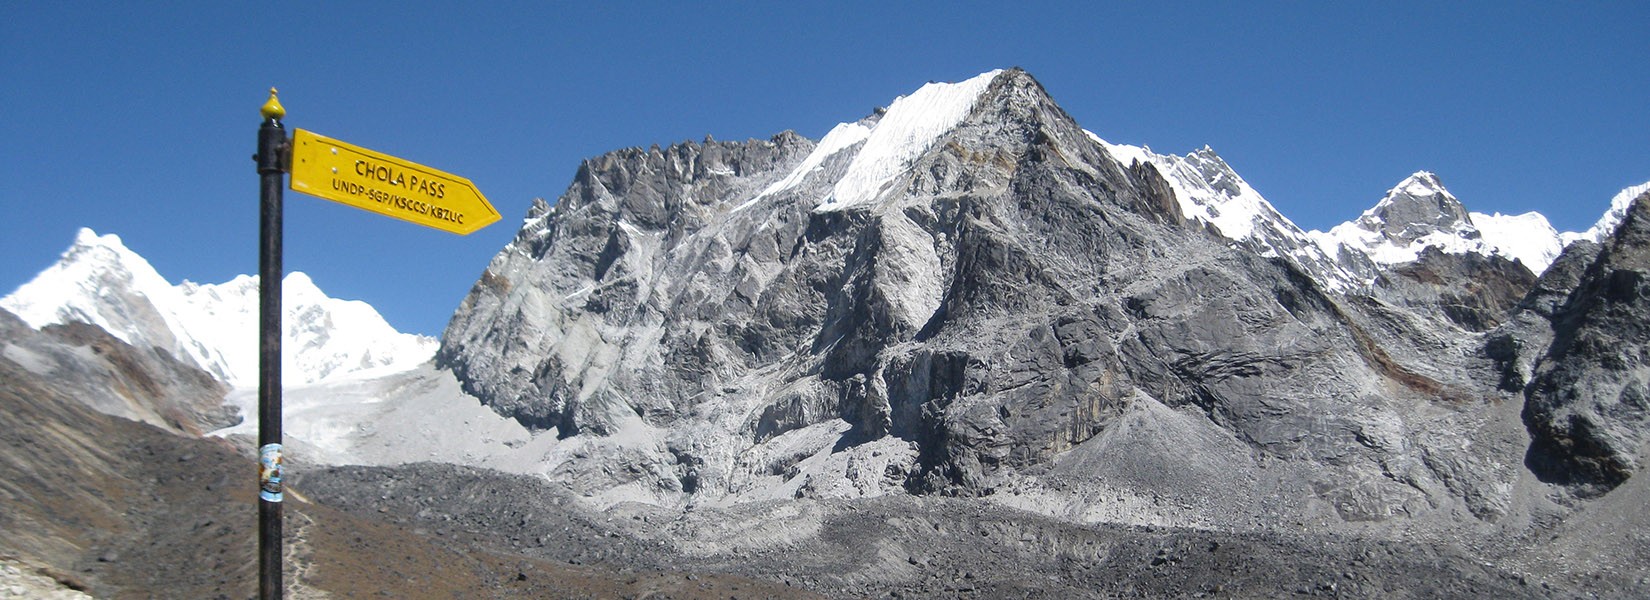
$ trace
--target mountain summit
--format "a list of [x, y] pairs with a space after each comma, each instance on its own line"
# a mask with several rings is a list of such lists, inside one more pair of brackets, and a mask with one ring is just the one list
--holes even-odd
[[1578, 238], [1578, 234], [1559, 234], [1539, 212], [1520, 215], [1487, 214], [1471, 212], [1445, 188], [1437, 175], [1422, 170], [1413, 174], [1395, 186], [1373, 207], [1354, 220], [1338, 225], [1326, 233], [1314, 231], [1308, 234], [1327, 252], [1344, 256], [1350, 251], [1364, 256], [1378, 264], [1390, 266], [1414, 262], [1429, 248], [1446, 254], [1461, 255], [1499, 256], [1522, 263], [1532, 274], [1540, 274], [1555, 260], [1567, 242]]
[[1378, 203], [1355, 220], [1330, 229], [1325, 239], [1358, 249], [1377, 263], [1394, 264], [1415, 261], [1424, 248], [1434, 247], [1448, 253], [1476, 252], [1486, 254], [1491, 253], [1464, 206], [1445, 188], [1436, 175], [1425, 171], [1412, 174], [1390, 190]]
[[[1513, 510], [1525, 444], [1522, 431], [1492, 425], [1518, 419], [1499, 367], [1475, 332], [1498, 326], [1534, 280], [1529, 271], [1487, 250], [1452, 259], [1436, 247], [1482, 242], [1463, 207], [1428, 173], [1397, 185], [1356, 227], [1367, 244], [1330, 253], [1270, 207], [1210, 149], [1177, 158], [1105, 142], [1079, 125], [1025, 72], [1007, 69], [954, 84], [931, 84], [862, 119], [841, 124], [817, 144], [786, 132], [770, 139], [621, 150], [587, 160], [556, 204], [536, 203], [515, 239], [494, 257], [449, 324], [436, 359], [493, 410], [584, 448], [541, 467], [590, 494], [668, 504], [699, 498], [854, 497], [905, 491], [962, 495], [1020, 494], [1098, 512], [1095, 489], [1122, 503], [1149, 502], [1168, 523], [1262, 527], [1276, 519], [1385, 521], [1459, 512], [1495, 521]], [[1409, 251], [1408, 262], [1345, 259], [1380, 247]]]
[[1411, 175], [1387, 192], [1386, 196], [1374, 207], [1358, 219], [1358, 224], [1367, 230], [1376, 232], [1396, 245], [1407, 245], [1438, 231], [1455, 230], [1470, 222], [1466, 209], [1443, 185], [1435, 174], [1423, 171]]
[[[124, 246], [119, 237], [81, 229], [58, 262], [0, 301], [0, 305], [36, 329], [52, 324], [80, 322], [96, 325], [130, 345], [161, 349], [233, 386], [256, 386], [258, 370], [258, 279], [254, 276], [240, 276], [221, 284], [169, 283], [144, 259]], [[427, 360], [435, 348], [435, 339], [398, 333], [367, 303], [329, 298], [304, 273], [293, 272], [283, 279], [283, 377], [288, 384], [310, 383], [356, 371], [381, 368], [409, 368]]]
[[1379, 268], [1361, 253], [1334, 247], [1320, 247], [1313, 237], [1280, 213], [1239, 175], [1208, 145], [1183, 156], [1156, 154], [1150, 148], [1111, 143], [1090, 132], [1090, 137], [1105, 146], [1109, 153], [1125, 166], [1140, 163], [1152, 165], [1166, 178], [1183, 213], [1190, 219], [1207, 225], [1237, 246], [1264, 257], [1279, 258], [1290, 262], [1330, 289], [1342, 290], [1366, 286], [1374, 280]]

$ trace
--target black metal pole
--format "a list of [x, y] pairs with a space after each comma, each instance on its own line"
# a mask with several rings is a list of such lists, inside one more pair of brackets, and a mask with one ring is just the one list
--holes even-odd
[[283, 597], [282, 580], [282, 488], [281, 363], [282, 280], [283, 272], [283, 159], [288, 140], [281, 120], [285, 112], [276, 98], [276, 90], [271, 88], [269, 101], [260, 109], [264, 120], [259, 130], [257, 153], [254, 157], [260, 177], [260, 257], [259, 278], [260, 298], [259, 419], [260, 492], [259, 507], [259, 599], [278, 600]]

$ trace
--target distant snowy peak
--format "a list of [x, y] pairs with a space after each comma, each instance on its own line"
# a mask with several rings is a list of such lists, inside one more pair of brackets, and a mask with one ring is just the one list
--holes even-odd
[[[69, 249], [62, 254], [59, 261], [10, 295], [0, 300], [0, 305], [36, 329], [46, 325], [73, 321], [98, 325], [126, 343], [170, 348], [174, 343], [169, 333], [176, 328], [169, 315], [157, 310], [151, 299], [172, 300], [178, 293], [148, 262], [126, 248], [116, 235], [99, 236], [90, 229], [81, 228]], [[145, 321], [158, 327], [128, 327], [135, 321]], [[159, 339], [150, 339], [146, 334], [160, 335]]]
[[1422, 171], [1411, 175], [1388, 191], [1382, 199], [1356, 219], [1336, 226], [1326, 233], [1312, 232], [1313, 236], [1326, 251], [1338, 253], [1340, 245], [1361, 252], [1376, 263], [1388, 265], [1415, 261], [1426, 247], [1435, 247], [1447, 253], [1457, 254], [1471, 252], [1486, 254], [1492, 253], [1461, 203], [1445, 188], [1435, 174]]
[[993, 70], [958, 83], [929, 83], [908, 96], [897, 97], [881, 114], [853, 123], [842, 123], [831, 130], [812, 152], [789, 174], [740, 207], [745, 209], [763, 198], [797, 187], [839, 153], [850, 152], [852, 157], [845, 170], [831, 188], [831, 192], [815, 210], [821, 212], [835, 211], [865, 204], [874, 200], [901, 174], [908, 171], [912, 163], [944, 135], [963, 121], [1002, 70]]
[[1435, 174], [1422, 171], [1411, 175], [1389, 191], [1375, 206], [1362, 214], [1355, 222], [1357, 227], [1379, 235], [1396, 246], [1407, 246], [1440, 232], [1452, 233], [1464, 239], [1475, 239], [1479, 237], [1464, 206], [1443, 185]]
[[1363, 254], [1376, 263], [1390, 265], [1415, 261], [1426, 248], [1432, 247], [1449, 254], [1473, 253], [1521, 261], [1532, 273], [1540, 274], [1556, 259], [1567, 242], [1541, 214], [1533, 212], [1517, 215], [1472, 213], [1444, 187], [1436, 174], [1422, 171], [1410, 176], [1391, 189], [1378, 203], [1355, 220], [1340, 224], [1326, 233], [1314, 231], [1309, 234], [1328, 252], [1350, 249]]
[[1224, 236], [1265, 256], [1287, 257], [1333, 290], [1370, 285], [1383, 267], [1415, 261], [1428, 246], [1453, 254], [1474, 253], [1518, 260], [1535, 274], [1543, 273], [1570, 242], [1580, 239], [1599, 241], [1610, 235], [1637, 196], [1650, 192], [1650, 182], [1627, 188], [1613, 198], [1611, 207], [1591, 229], [1583, 233], [1557, 232], [1543, 215], [1533, 212], [1517, 215], [1470, 213], [1433, 172], [1418, 171], [1393, 186], [1374, 206], [1356, 218], [1327, 231], [1303, 231], [1274, 208], [1208, 146], [1183, 156], [1156, 154], [1149, 147], [1110, 143], [1091, 132], [1087, 133], [1125, 168], [1137, 161], [1154, 165], [1169, 183], [1185, 216], [1212, 225]]
[[1286, 219], [1208, 146], [1183, 156], [1155, 154], [1149, 148], [1110, 143], [1091, 132], [1087, 133], [1092, 139], [1102, 144], [1124, 168], [1137, 161], [1153, 164], [1165, 177], [1174, 191], [1183, 214], [1214, 225], [1228, 238], [1240, 241], [1256, 234], [1258, 224]]
[[[82, 322], [96, 325], [129, 344], [161, 348], [235, 386], [257, 385], [258, 278], [242, 275], [222, 284], [168, 283], [145, 259], [125, 247], [119, 237], [82, 229], [58, 262], [5, 298], [0, 298], [0, 305], [36, 329], [52, 324]], [[396, 332], [366, 303], [328, 298], [304, 273], [290, 273], [283, 279], [283, 380], [292, 384], [311, 383], [360, 371], [411, 368], [429, 359], [437, 345], [435, 339]]]
[[1628, 187], [1617, 194], [1612, 200], [1609, 208], [1593, 226], [1586, 231], [1578, 233], [1568, 232], [1562, 234], [1564, 244], [1583, 239], [1595, 242], [1600, 242], [1612, 234], [1622, 220], [1636, 198], [1650, 191], [1650, 181], [1637, 185]]
[[[411, 368], [430, 359], [437, 345], [436, 339], [397, 332], [366, 302], [330, 298], [303, 272], [290, 272], [282, 279], [283, 317], [283, 381], [302, 385], [367, 371], [397, 371]], [[221, 285], [199, 285], [187, 282], [178, 287], [185, 291], [185, 311], [200, 317], [187, 325], [192, 337], [221, 357], [213, 372], [221, 372], [226, 381], [238, 387], [255, 385], [258, 372], [257, 344], [259, 279], [245, 274]]]
[[1211, 225], [1223, 236], [1264, 256], [1285, 258], [1310, 273], [1332, 289], [1344, 289], [1365, 284], [1373, 278], [1373, 266], [1364, 261], [1338, 259], [1335, 254], [1326, 252], [1304, 231], [1276, 210], [1274, 206], [1255, 190], [1211, 148], [1207, 146], [1182, 156], [1157, 154], [1148, 147], [1109, 143], [1092, 132], [1085, 133], [1102, 146], [1125, 169], [1136, 162], [1151, 164], [1166, 178], [1184, 215], [1191, 219]]
[[1326, 233], [1315, 231], [1308, 233], [1325, 251], [1343, 256], [1353, 251], [1383, 266], [1415, 261], [1426, 248], [1433, 247], [1450, 254], [1475, 253], [1489, 255], [1495, 252], [1484, 240], [1465, 208], [1443, 185], [1435, 174], [1423, 171], [1411, 175], [1389, 190], [1382, 199], [1356, 219], [1336, 226]]

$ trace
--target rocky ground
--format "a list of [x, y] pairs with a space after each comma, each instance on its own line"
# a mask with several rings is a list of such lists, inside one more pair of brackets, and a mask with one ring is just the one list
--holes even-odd
[[[0, 597], [55, 598], [248, 598], [257, 594], [255, 462], [247, 450], [226, 439], [194, 437], [178, 431], [196, 426], [185, 421], [172, 430], [95, 410], [74, 393], [84, 384], [64, 385], [39, 363], [13, 360], [20, 352], [8, 352], [0, 362], [0, 530]], [[299, 487], [286, 505], [286, 580], [289, 598], [376, 597], [415, 598], [617, 598], [621, 597], [726, 598], [735, 595], [805, 597], [809, 595], [781, 584], [716, 571], [676, 572], [632, 566], [585, 566], [514, 550], [509, 545], [457, 542], [444, 531], [409, 522], [394, 504], [356, 505], [306, 501]], [[122, 356], [134, 350], [113, 338], [86, 341], [79, 333], [57, 348], [79, 358], [76, 367], [117, 380], [145, 375]], [[44, 334], [12, 329], [6, 348], [38, 347], [60, 331], [48, 329]], [[382, 495], [374, 481], [355, 486], [368, 498]], [[208, 396], [222, 393], [215, 383], [194, 391]], [[73, 352], [72, 348], [99, 348], [99, 352]], [[168, 361], [170, 357], [150, 355], [149, 360]]]
[[62, 583], [25, 565], [15, 564], [9, 561], [0, 561], [0, 598], [11, 599], [68, 600], [84, 600], [92, 597], [82, 592], [68, 587]]
[[1460, 549], [1311, 533], [1241, 534], [1170, 528], [1072, 525], [973, 499], [890, 497], [855, 501], [781, 501], [675, 512], [644, 505], [618, 506], [603, 512], [587, 510], [556, 483], [446, 465], [424, 464], [395, 468], [334, 468], [306, 473], [295, 482], [316, 502], [481, 551], [509, 553], [549, 562], [616, 572], [714, 572], [777, 583], [799, 596], [804, 589], [830, 597], [1050, 597], [1276, 597], [1296, 594], [1329, 597], [1567, 597], [1575, 592], [1488, 564]]
[[[293, 463], [286, 516], [288, 598], [726, 598], [1275, 597], [1635, 597], [1650, 590], [1637, 558], [1649, 555], [1646, 537], [1633, 532], [1647, 487], [1634, 479], [1566, 521], [1540, 526], [1526, 536], [1469, 538], [1432, 542], [1357, 535], [1333, 529], [1251, 531], [1077, 522], [1011, 508], [991, 498], [951, 498], [897, 494], [873, 498], [776, 500], [722, 505], [689, 502], [673, 509], [638, 503], [596, 504], [565, 484], [537, 477], [433, 462], [384, 467], [324, 467]], [[0, 561], [4, 561], [0, 593], [24, 597], [173, 598], [247, 598], [256, 594], [254, 463], [247, 447], [227, 439], [197, 437], [93, 410], [49, 378], [0, 359]], [[121, 345], [103, 340], [106, 352], [122, 352]]]

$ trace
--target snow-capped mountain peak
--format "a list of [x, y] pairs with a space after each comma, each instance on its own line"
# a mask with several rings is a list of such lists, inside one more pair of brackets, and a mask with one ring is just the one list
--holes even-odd
[[1419, 170], [1389, 190], [1382, 199], [1356, 219], [1336, 226], [1326, 233], [1314, 231], [1309, 233], [1327, 253], [1340, 254], [1342, 247], [1354, 249], [1379, 264], [1399, 264], [1416, 260], [1425, 248], [1434, 247], [1451, 254], [1474, 252], [1489, 255], [1495, 250], [1487, 245], [1466, 209], [1443, 185], [1435, 174]]
[[[26, 323], [37, 329], [51, 324], [82, 322], [97, 325], [128, 344], [160, 348], [234, 386], [255, 386], [258, 372], [258, 277], [243, 275], [221, 284], [202, 284], [186, 281], [174, 287], [146, 260], [126, 247], [116, 234], [101, 235], [83, 228], [59, 261], [0, 301], [0, 306], [18, 315]], [[307, 275], [295, 271], [283, 278], [283, 380], [290, 384], [305, 384], [365, 369], [409, 368], [428, 360], [437, 345], [435, 339], [396, 332], [369, 304], [328, 298]]]
[[1635, 199], [1639, 196], [1650, 191], [1650, 181], [1623, 189], [1613, 198], [1609, 208], [1593, 226], [1583, 233], [1567, 232], [1562, 235], [1562, 240], [1565, 245], [1573, 241], [1582, 239], [1598, 242], [1611, 235], [1622, 220]]
[[32, 281], [0, 301], [0, 305], [36, 329], [49, 324], [77, 321], [100, 326], [118, 339], [134, 345], [147, 345], [171, 349], [177, 344], [173, 333], [180, 328], [173, 313], [156, 309], [156, 304], [176, 304], [182, 302], [180, 291], [172, 286], [145, 260], [127, 248], [115, 234], [101, 235], [83, 227], [58, 262], [41, 273]]
[[792, 172], [740, 207], [746, 208], [761, 199], [797, 186], [810, 174], [818, 170], [826, 160], [843, 151], [855, 152], [847, 169], [836, 182], [830, 195], [815, 209], [820, 212], [839, 210], [872, 201], [891, 180], [908, 169], [911, 162], [928, 149], [936, 140], [959, 124], [1002, 70], [992, 70], [958, 83], [929, 83], [907, 96], [900, 96], [876, 117], [836, 126]]
[[1156, 154], [1149, 147], [1110, 143], [1092, 132], [1084, 132], [1102, 146], [1125, 169], [1136, 162], [1151, 164], [1164, 176], [1175, 196], [1182, 213], [1192, 220], [1212, 225], [1223, 236], [1264, 256], [1285, 258], [1318, 277], [1321, 282], [1333, 289], [1344, 289], [1365, 284], [1371, 279], [1373, 266], [1356, 260], [1342, 260], [1318, 245], [1308, 234], [1279, 212], [1208, 145], [1183, 156]]
[[1415, 261], [1424, 249], [1433, 247], [1450, 254], [1477, 253], [1487, 256], [1496, 255], [1519, 261], [1533, 273], [1540, 274], [1552, 263], [1569, 243], [1581, 239], [1597, 241], [1609, 235], [1636, 196], [1650, 190], [1650, 182], [1625, 189], [1614, 198], [1611, 207], [1591, 229], [1583, 233], [1557, 232], [1543, 215], [1533, 212], [1517, 215], [1490, 214], [1467, 212], [1462, 203], [1444, 187], [1437, 175], [1420, 170], [1395, 186], [1373, 207], [1354, 220], [1340, 224], [1327, 232], [1312, 231], [1308, 234], [1331, 254], [1350, 252], [1361, 253], [1377, 263], [1390, 265]]
[[1455, 199], [1442, 184], [1437, 175], [1429, 171], [1422, 170], [1414, 173], [1389, 190], [1386, 197], [1390, 199], [1400, 194], [1404, 194], [1416, 197], [1422, 197], [1440, 195]]
[[1165, 176], [1184, 215], [1216, 226], [1224, 236], [1234, 240], [1243, 240], [1255, 236], [1257, 223], [1274, 219], [1288, 221], [1245, 181], [1208, 145], [1182, 156], [1156, 154], [1149, 147], [1110, 143], [1091, 132], [1086, 132], [1090, 138], [1099, 143], [1125, 168], [1136, 161], [1152, 164]]
[[1650, 182], [1627, 188], [1615, 196], [1607, 213], [1587, 232], [1557, 232], [1540, 212], [1510, 215], [1469, 212], [1432, 171], [1417, 171], [1395, 184], [1376, 204], [1356, 218], [1327, 231], [1303, 231], [1282, 215], [1207, 145], [1183, 156], [1157, 154], [1148, 147], [1111, 143], [1088, 131], [1124, 168], [1136, 162], [1153, 164], [1169, 183], [1185, 216], [1214, 226], [1222, 235], [1265, 256], [1286, 256], [1334, 290], [1370, 285], [1382, 266], [1416, 261], [1424, 249], [1434, 246], [1445, 253], [1495, 255], [1518, 261], [1535, 274], [1543, 273], [1570, 242], [1580, 239], [1597, 241], [1609, 236], [1636, 197], [1650, 190]]
[[1456, 197], [1447, 190], [1435, 174], [1424, 170], [1411, 175], [1394, 187], [1372, 208], [1361, 215], [1356, 222], [1361, 229], [1378, 234], [1396, 246], [1410, 245], [1421, 239], [1443, 232], [1468, 240], [1478, 238], [1477, 233], [1466, 210]]

